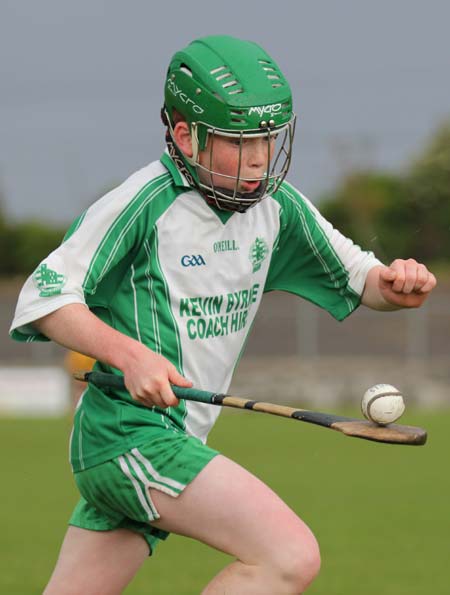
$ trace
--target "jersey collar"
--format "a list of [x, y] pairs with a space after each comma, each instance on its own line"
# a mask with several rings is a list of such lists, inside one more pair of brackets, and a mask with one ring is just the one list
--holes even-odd
[[171, 175], [176, 186], [192, 189], [185, 176], [180, 172], [175, 163], [169, 154], [167, 148], [160, 159], [161, 163], [164, 165]]

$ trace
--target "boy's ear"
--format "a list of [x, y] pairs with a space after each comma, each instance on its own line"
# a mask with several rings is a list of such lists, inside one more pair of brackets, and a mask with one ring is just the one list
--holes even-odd
[[191, 135], [188, 123], [184, 121], [180, 121], [175, 124], [173, 131], [174, 139], [177, 145], [183, 152], [187, 157], [193, 157], [193, 152]]

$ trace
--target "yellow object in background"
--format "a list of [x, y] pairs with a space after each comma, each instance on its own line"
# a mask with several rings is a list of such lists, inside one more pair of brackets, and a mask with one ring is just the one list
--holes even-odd
[[87, 371], [91, 370], [96, 360], [90, 357], [75, 351], [69, 351], [64, 360], [64, 365], [71, 379], [71, 399], [73, 408], [75, 408], [83, 391], [84, 391], [86, 387], [85, 383], [78, 381], [73, 378], [73, 373], [80, 370]]
[[95, 359], [75, 351], [69, 351], [64, 360], [65, 366], [68, 372], [72, 375], [76, 371], [83, 370], [90, 371], [95, 363]]

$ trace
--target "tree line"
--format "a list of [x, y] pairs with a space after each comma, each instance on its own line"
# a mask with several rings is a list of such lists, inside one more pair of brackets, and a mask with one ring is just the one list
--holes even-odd
[[340, 230], [366, 249], [373, 249], [386, 262], [394, 258], [412, 257], [423, 262], [438, 264], [450, 264], [450, 122], [445, 122], [435, 133], [418, 156], [400, 173], [373, 170], [369, 171], [355, 171], [343, 178], [337, 188], [326, 196], [320, 206], [323, 214]]
[[[428, 264], [450, 264], [450, 121], [442, 124], [419, 154], [402, 172], [396, 173], [378, 170], [354, 171], [343, 177], [335, 189], [322, 198], [319, 209], [331, 223], [365, 249], [373, 250], [385, 263], [396, 257], [413, 257]], [[50, 251], [60, 244], [66, 229], [37, 221], [9, 222], [3, 214], [0, 203], [0, 277], [7, 277], [28, 275]]]
[[65, 229], [52, 226], [46, 223], [37, 221], [27, 221], [16, 223], [11, 223], [7, 221], [0, 210], [0, 277], [9, 277], [29, 275], [36, 267], [42, 259], [59, 245], [65, 233]]

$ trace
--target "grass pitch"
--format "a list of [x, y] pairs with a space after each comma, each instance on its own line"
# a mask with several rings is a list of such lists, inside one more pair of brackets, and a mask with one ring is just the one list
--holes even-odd
[[[448, 561], [450, 526], [448, 507], [450, 476], [448, 472], [448, 432], [450, 412], [406, 414], [404, 423], [425, 426], [429, 432], [429, 443], [423, 447], [392, 446], [367, 442], [303, 423], [246, 412], [225, 411], [210, 437], [210, 444], [249, 469], [272, 487], [313, 529], [321, 545], [323, 562], [321, 576], [308, 592], [312, 595], [400, 595], [447, 594], [449, 581]], [[68, 517], [78, 497], [67, 461], [67, 446], [71, 420], [26, 420], [0, 419], [0, 447], [2, 454], [2, 504], [0, 512], [0, 592], [10, 595], [40, 594], [54, 564]], [[144, 565], [127, 591], [127, 595], [164, 594], [197, 595], [213, 574], [230, 561], [229, 557], [187, 539], [171, 536]], [[184, 570], [175, 574], [173, 565]]]

